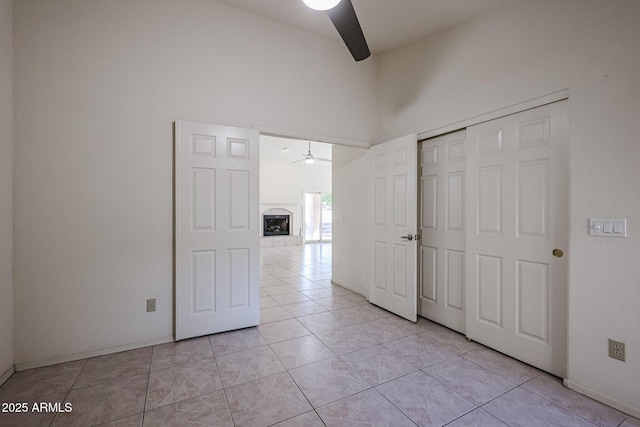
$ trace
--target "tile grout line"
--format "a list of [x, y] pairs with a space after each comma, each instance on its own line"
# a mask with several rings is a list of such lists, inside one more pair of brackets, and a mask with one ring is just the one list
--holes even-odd
[[[66, 403], [67, 399], [68, 399], [69, 395], [73, 389], [73, 387], [77, 381], [85, 367], [88, 361], [88, 357], [87, 359], [85, 359], [81, 369], [79, 370], [77, 375], [70, 387], [69, 390], [66, 391], [65, 396], [62, 401], [62, 403]], [[48, 425], [52, 426], [56, 418], [58, 417], [59, 413], [56, 413]]]
[[144, 426], [144, 420], [146, 413], [146, 406], [149, 392], [151, 372], [152, 372], [152, 367], [153, 355], [155, 350], [155, 346], [152, 346], [151, 350], [151, 354], [149, 360], [149, 369], [147, 377], [147, 385], [145, 391], [145, 395], [142, 410], [142, 414], [140, 422], [140, 426]]

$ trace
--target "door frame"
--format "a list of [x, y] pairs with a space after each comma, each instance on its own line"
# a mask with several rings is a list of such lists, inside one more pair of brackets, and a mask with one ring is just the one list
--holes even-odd
[[427, 139], [443, 135], [455, 131], [465, 129], [470, 126], [479, 124], [485, 122], [548, 104], [563, 100], [569, 99], [570, 95], [569, 87], [561, 90], [556, 91], [534, 98], [502, 108], [468, 118], [446, 125], [419, 133], [418, 138], [419, 143]]
[[312, 189], [303, 189], [303, 195], [302, 218], [303, 216], [302, 224], [304, 232], [303, 233], [303, 243], [327, 243], [332, 241], [332, 239], [327, 240], [323, 239], [322, 225], [323, 221], [322, 205], [320, 205], [320, 212], [319, 235], [319, 240], [306, 240], [306, 208], [307, 210], [306, 195], [309, 194], [319, 194], [321, 198], [325, 194], [331, 194], [331, 192], [322, 190]]

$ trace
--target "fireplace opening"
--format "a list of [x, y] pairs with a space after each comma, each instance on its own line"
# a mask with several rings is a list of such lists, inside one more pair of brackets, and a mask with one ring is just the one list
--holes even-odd
[[263, 215], [263, 235], [267, 236], [290, 235], [290, 215]]

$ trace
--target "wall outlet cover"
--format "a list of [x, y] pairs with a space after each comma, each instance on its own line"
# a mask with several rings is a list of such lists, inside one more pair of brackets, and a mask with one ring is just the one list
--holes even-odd
[[625, 349], [625, 344], [621, 342], [616, 341], [609, 339], [608, 342], [608, 349], [609, 357], [619, 360], [624, 362], [626, 358]]

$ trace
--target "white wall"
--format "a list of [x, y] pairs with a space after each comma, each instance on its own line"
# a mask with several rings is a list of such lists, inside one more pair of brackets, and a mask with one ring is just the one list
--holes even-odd
[[[521, 102], [564, 88], [570, 88], [571, 153], [571, 206], [569, 303], [569, 354], [568, 377], [571, 386], [616, 406], [636, 416], [640, 416], [640, 282], [640, 234], [640, 199], [638, 189], [640, 178], [640, 78], [640, 2], [633, 0], [541, 0], [534, 2], [522, 2], [497, 10], [456, 28], [379, 57], [380, 137], [386, 139], [415, 131], [427, 131], [464, 119]], [[588, 217], [628, 217], [629, 236], [626, 240], [588, 237]], [[607, 341], [609, 337], [626, 343], [627, 361], [623, 363], [607, 357]]]
[[[367, 172], [366, 149], [340, 146], [335, 145], [333, 149], [333, 233], [332, 256], [332, 281], [336, 283], [363, 295], [368, 296], [368, 249], [367, 245], [369, 229], [368, 225]], [[341, 216], [343, 221], [337, 221], [336, 216]]]
[[13, 235], [13, 110], [12, 94], [13, 90], [12, 71], [13, 66], [12, 53], [12, 0], [0, 0], [0, 384], [6, 379], [6, 375], [13, 365], [13, 288], [12, 265]]
[[[374, 138], [376, 85], [375, 58], [356, 64], [342, 44], [231, 7], [213, 0], [118, 0], [108, 1], [54, 0], [50, 1], [22, 0], [14, 4], [15, 210], [15, 361], [19, 369], [81, 356], [85, 352], [164, 341], [172, 338], [172, 210], [172, 121], [180, 119], [247, 127], [255, 125], [297, 133], [324, 135], [369, 142]], [[157, 298], [157, 313], [145, 313], [146, 298]]]

